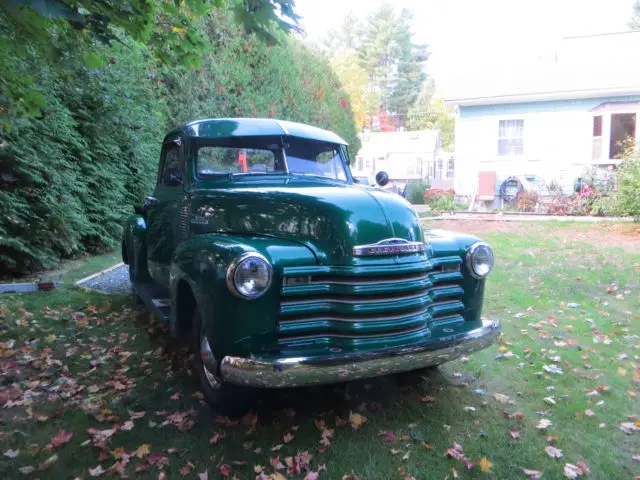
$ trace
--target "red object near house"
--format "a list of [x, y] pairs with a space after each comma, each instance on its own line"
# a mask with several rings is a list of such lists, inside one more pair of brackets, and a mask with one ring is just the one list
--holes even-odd
[[496, 171], [480, 171], [479, 174], [479, 179], [477, 199], [482, 201], [495, 200]]
[[246, 150], [245, 151], [244, 149], [239, 151], [238, 156], [238, 163], [240, 167], [240, 171], [244, 173], [248, 171], [247, 161]]

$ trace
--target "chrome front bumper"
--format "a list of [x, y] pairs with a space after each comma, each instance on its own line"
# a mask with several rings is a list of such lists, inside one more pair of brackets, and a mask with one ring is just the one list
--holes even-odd
[[233, 384], [256, 387], [277, 388], [327, 384], [354, 380], [408, 371], [441, 364], [482, 349], [486, 348], [496, 341], [500, 333], [500, 323], [496, 321], [483, 321], [483, 326], [465, 333], [418, 346], [359, 354], [347, 354], [331, 356], [307, 358], [302, 357], [270, 360], [224, 356], [220, 366], [220, 372], [223, 380]]

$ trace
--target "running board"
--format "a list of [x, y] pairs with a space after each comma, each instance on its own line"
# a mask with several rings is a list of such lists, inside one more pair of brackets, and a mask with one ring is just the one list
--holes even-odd
[[162, 322], [169, 322], [171, 313], [171, 309], [168, 289], [154, 283], [135, 283], [134, 286], [135, 290], [150, 311]]

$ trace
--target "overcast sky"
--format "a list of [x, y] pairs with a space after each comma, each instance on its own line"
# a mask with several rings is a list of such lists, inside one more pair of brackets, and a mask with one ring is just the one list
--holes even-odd
[[[616, 32], [626, 30], [626, 24], [631, 16], [633, 0], [393, 0], [392, 4], [399, 8], [411, 8], [414, 13], [414, 30], [416, 41], [428, 44], [431, 55], [427, 65], [428, 72], [433, 75], [440, 90], [459, 82], [460, 77], [481, 68], [489, 68], [493, 65], [521, 62], [533, 55], [543, 55], [551, 49], [553, 44], [563, 37], [590, 34]], [[360, 18], [366, 18], [367, 14], [382, 2], [381, 0], [296, 0], [296, 11], [303, 17], [302, 24], [310, 39], [322, 37], [330, 28], [340, 25], [342, 19], [351, 10]]]

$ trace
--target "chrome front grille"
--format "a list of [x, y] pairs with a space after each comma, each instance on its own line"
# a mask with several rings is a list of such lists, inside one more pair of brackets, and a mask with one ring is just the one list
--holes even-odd
[[442, 322], [449, 324], [463, 321], [462, 314], [464, 307], [462, 300], [463, 290], [460, 284], [462, 278], [460, 257], [446, 257], [413, 264], [364, 267], [340, 267], [322, 266], [285, 268], [281, 296], [278, 329], [279, 339], [284, 342], [301, 341], [312, 341], [316, 343], [331, 343], [332, 339], [341, 342], [355, 342], [359, 345], [371, 340], [383, 338], [396, 339], [401, 342], [403, 337], [422, 334], [427, 335]]

